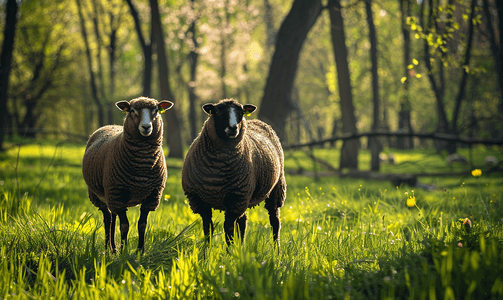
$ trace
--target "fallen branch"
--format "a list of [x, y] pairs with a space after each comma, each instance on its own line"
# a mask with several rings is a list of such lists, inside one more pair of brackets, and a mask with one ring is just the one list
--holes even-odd
[[284, 145], [283, 148], [284, 150], [295, 149], [305, 147], [319, 146], [330, 142], [335, 142], [339, 140], [346, 140], [359, 138], [364, 137], [384, 136], [407, 137], [412, 137], [427, 138], [467, 144], [471, 145], [475, 144], [494, 145], [503, 146], [503, 140], [485, 139], [472, 139], [462, 138], [458, 136], [452, 134], [432, 133], [419, 133], [397, 132], [390, 132], [372, 131], [374, 132], [351, 133], [307, 143], [303, 143], [290, 145]]

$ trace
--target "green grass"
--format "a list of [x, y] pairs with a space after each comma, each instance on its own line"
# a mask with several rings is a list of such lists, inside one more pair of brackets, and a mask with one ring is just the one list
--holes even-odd
[[[130, 222], [129, 245], [122, 254], [113, 255], [105, 251], [102, 215], [88, 200], [86, 186], [81, 174], [81, 162], [84, 145], [45, 142], [14, 147], [0, 156], [0, 254], [0, 299], [88, 298], [121, 299], [197, 298], [212, 299], [250, 298], [259, 299], [389, 299], [501, 299], [503, 295], [503, 176], [499, 173], [487, 173], [482, 163], [486, 155], [503, 156], [497, 149], [479, 147], [472, 150], [473, 166], [483, 170], [482, 177], [475, 178], [469, 175], [472, 165], [446, 165], [442, 157], [429, 150], [394, 151], [398, 165], [382, 165], [382, 173], [465, 172], [466, 176], [435, 177], [420, 177], [419, 182], [437, 185], [437, 190], [428, 191], [406, 186], [394, 187], [390, 182], [331, 177], [313, 178], [287, 174], [288, 191], [285, 205], [282, 209], [281, 252], [275, 248], [266, 210], [261, 205], [248, 211], [249, 220], [245, 241], [226, 248], [222, 225], [224, 218], [223, 213], [215, 211], [212, 218], [217, 226], [211, 244], [204, 243], [200, 218], [190, 210], [180, 184], [181, 160], [167, 159], [169, 176], [160, 208], [149, 215], [145, 254], [136, 255], [138, 208], [132, 208], [127, 212]], [[322, 170], [322, 166], [314, 165], [303, 151], [287, 152], [286, 169]], [[337, 168], [338, 152], [332, 149], [314, 149], [314, 155], [331, 162]], [[360, 169], [369, 170], [370, 156], [366, 151], [360, 151]], [[407, 207], [406, 199], [413, 195], [417, 202], [415, 207]], [[462, 154], [469, 158], [469, 149], [460, 149]], [[462, 223], [468, 217], [473, 227]]]

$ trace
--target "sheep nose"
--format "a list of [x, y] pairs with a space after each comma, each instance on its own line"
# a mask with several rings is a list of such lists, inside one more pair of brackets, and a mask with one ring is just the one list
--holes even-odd
[[151, 125], [147, 124], [148, 125], [142, 125], [142, 128], [146, 131], [148, 131], [150, 129]]
[[229, 138], [236, 138], [239, 133], [239, 131], [237, 125], [231, 125], [233, 126], [228, 126], [225, 130], [225, 132]]

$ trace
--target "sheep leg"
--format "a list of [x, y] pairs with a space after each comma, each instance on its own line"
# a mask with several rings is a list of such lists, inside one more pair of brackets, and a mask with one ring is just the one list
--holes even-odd
[[226, 239], [227, 245], [229, 245], [233, 242], [234, 230], [234, 224], [241, 214], [233, 213], [235, 212], [226, 211], [225, 213], [224, 230], [226, 235]]
[[281, 223], [280, 218], [280, 208], [275, 208], [277, 209], [273, 209], [269, 210], [269, 218], [270, 222], [273, 232], [273, 236], [274, 240], [277, 244], [279, 250], [280, 242], [279, 240], [280, 234]]
[[116, 221], [117, 215], [112, 213], [111, 214], [110, 233], [110, 246], [112, 250], [112, 253], [116, 253], [117, 251], [115, 240]]
[[138, 251], [141, 251], [143, 254], [144, 248], [144, 244], [145, 234], [147, 223], [147, 219], [149, 212], [150, 211], [146, 210], [141, 209], [141, 212], [140, 217], [138, 223], [139, 243], [138, 241]]
[[284, 176], [282, 175], [279, 181], [276, 185], [271, 192], [270, 196], [265, 201], [265, 208], [268, 210], [270, 223], [273, 231], [273, 237], [277, 244], [279, 252], [280, 246], [280, 231], [281, 227], [280, 214], [280, 209], [283, 205], [285, 200], [286, 194], [286, 184]]
[[[114, 254], [115, 250], [115, 245], [111, 243], [111, 231], [112, 227], [111, 228], [113, 216], [108, 209], [106, 207], [98, 209], [101, 210], [103, 214], [103, 219], [105, 230], [105, 248], [107, 249], [109, 248]], [[113, 233], [115, 233], [115, 230], [113, 230], [112, 229]]]
[[120, 224], [121, 238], [121, 252], [122, 252], [124, 247], [127, 246], [127, 237], [129, 229], [129, 222], [126, 213], [127, 210], [125, 209], [117, 213], [117, 214], [119, 217]]
[[203, 223], [203, 231], [206, 239], [209, 241], [211, 235], [212, 237], [214, 230], [214, 225], [212, 221], [212, 212], [211, 208], [209, 208], [204, 212], [198, 213], [201, 215]]
[[105, 202], [101, 201], [95, 193], [88, 189], [88, 194], [91, 202], [102, 212], [103, 216], [103, 221], [105, 229], [105, 248], [110, 249], [113, 254], [117, 251], [115, 247], [115, 227], [116, 223], [115, 222], [116, 218], [115, 214], [111, 213]]
[[244, 239], [247, 222], [248, 219], [246, 214], [243, 214], [242, 216], [237, 219], [237, 223], [240, 231], [240, 236], [242, 243], [244, 243]]
[[203, 231], [206, 239], [209, 243], [210, 235], [213, 235], [214, 230], [214, 226], [212, 220], [212, 208], [203, 202], [201, 198], [195, 195], [188, 196], [190, 205], [193, 212], [198, 214], [201, 216], [203, 223]]

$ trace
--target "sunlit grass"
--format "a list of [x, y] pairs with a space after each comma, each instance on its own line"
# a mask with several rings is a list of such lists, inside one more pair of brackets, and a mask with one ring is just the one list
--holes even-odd
[[[475, 164], [483, 174], [477, 177], [471, 175], [471, 165], [443, 169], [441, 158], [426, 150], [394, 152], [398, 165], [383, 164], [383, 171], [397, 173], [466, 171], [466, 177], [420, 177], [419, 182], [437, 185], [433, 192], [407, 186], [394, 187], [390, 182], [331, 177], [312, 178], [287, 174], [287, 199], [281, 211], [281, 248], [279, 252], [274, 243], [266, 209], [261, 205], [248, 210], [249, 221], [244, 244], [238, 242], [227, 249], [223, 232], [224, 213], [214, 210], [215, 233], [209, 245], [204, 243], [200, 217], [192, 213], [181, 188], [181, 160], [168, 159], [169, 177], [159, 209], [149, 215], [144, 255], [136, 254], [138, 207], [130, 208], [127, 213], [130, 221], [129, 244], [122, 254], [111, 254], [105, 251], [102, 215], [89, 201], [81, 172], [81, 161], [85, 146], [46, 143], [14, 147], [0, 157], [0, 190], [3, 196], [0, 209], [0, 255], [4, 258], [0, 264], [0, 298], [22, 297], [42, 299], [57, 295], [62, 298], [173, 298], [338, 299], [348, 297], [359, 299], [395, 297], [399, 298], [448, 297], [503, 298], [503, 207], [501, 174], [486, 174], [482, 164], [485, 155], [502, 155], [496, 151], [479, 147], [473, 154]], [[286, 170], [322, 168], [313, 164], [303, 151], [286, 153]], [[338, 166], [338, 151], [330, 149], [315, 149], [314, 154]], [[361, 165], [370, 160], [367, 152], [361, 151]], [[409, 207], [406, 200], [415, 198], [415, 204]], [[473, 226], [468, 228], [467, 217]]]

